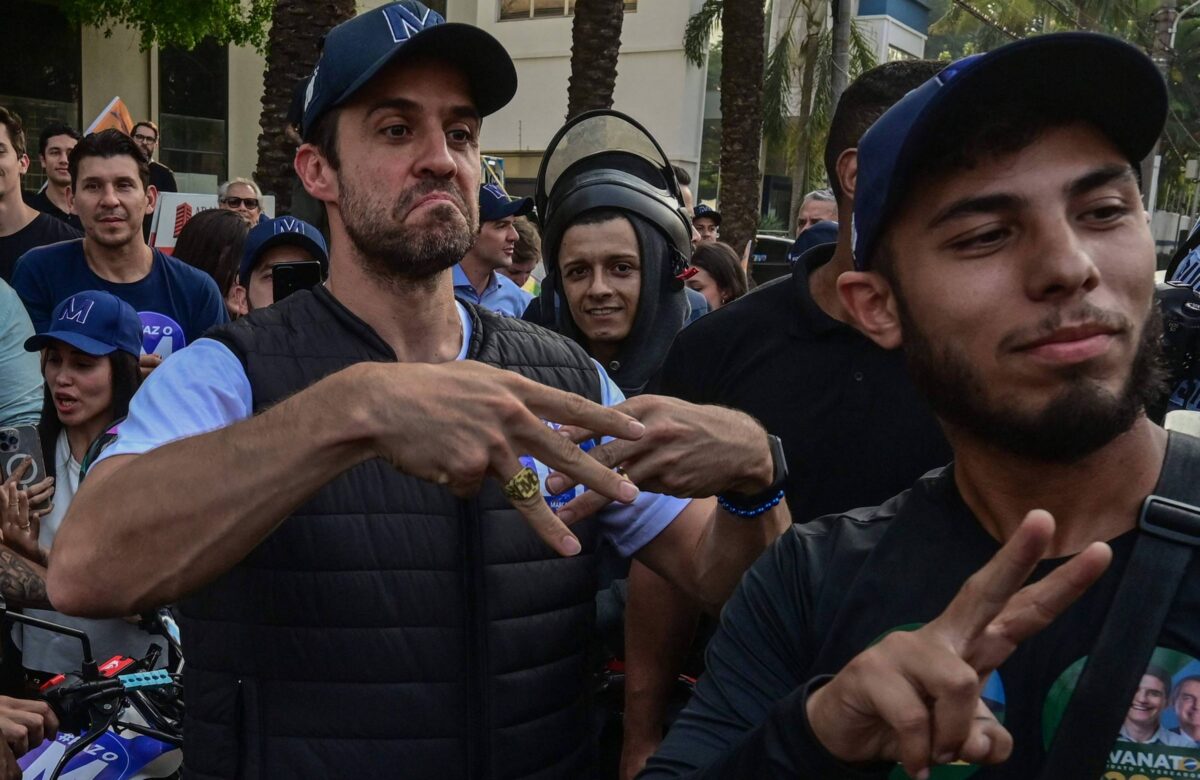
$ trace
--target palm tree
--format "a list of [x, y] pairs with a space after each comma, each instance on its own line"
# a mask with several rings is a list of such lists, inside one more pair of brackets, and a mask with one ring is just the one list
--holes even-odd
[[612, 107], [617, 71], [617, 64], [624, 13], [624, 0], [575, 0], [572, 33], [571, 73], [569, 78], [567, 120], [587, 110]]
[[722, 120], [719, 199], [723, 218], [721, 233], [723, 240], [736, 247], [741, 247], [754, 236], [758, 224], [761, 187], [760, 157], [763, 126], [763, 92], [765, 13], [762, 0], [739, 0], [735, 2], [705, 0], [700, 10], [689, 19], [685, 35], [685, 50], [689, 59], [698, 66], [702, 63], [715, 27], [719, 24], [723, 31], [721, 48], [723, 63], [720, 82]]
[[[833, 110], [848, 81], [875, 65], [874, 47], [849, 16], [849, 1], [843, 0], [832, 4], [826, 0], [795, 0], [768, 57], [764, 82], [765, 115], [764, 120], [765, 137], [773, 144], [784, 144], [792, 176], [792, 203], [797, 204], [803, 193], [824, 185], [823, 151]], [[835, 19], [832, 31], [825, 25], [830, 13], [843, 13], [845, 19]], [[800, 82], [798, 106], [793, 110], [793, 83]], [[791, 208], [787, 220], [788, 231], [794, 231], [795, 209]], [[802, 20], [803, 32], [797, 32]]]
[[255, 178], [263, 190], [276, 194], [276, 213], [288, 213], [291, 203], [292, 163], [297, 145], [287, 135], [287, 113], [296, 85], [311, 73], [318, 59], [320, 40], [333, 26], [355, 15], [356, 0], [326, 0], [320, 4], [301, 0], [275, 0], [266, 55], [267, 69], [264, 76], [264, 91], [258, 143], [258, 159]]
[[[850, 3], [846, 0], [793, 0], [780, 28], [782, 33], [772, 46], [766, 57], [762, 82], [763, 102], [763, 137], [770, 143], [784, 145], [792, 175], [793, 203], [806, 191], [821, 186], [826, 176], [821, 161], [832, 111], [848, 81], [876, 64], [872, 44], [850, 17]], [[685, 49], [694, 63], [701, 64], [702, 55], [724, 4], [723, 0], [706, 0], [700, 11], [691, 18], [685, 36]], [[831, 12], [835, 18], [833, 32], [825, 24]], [[728, 237], [728, 230], [723, 224], [722, 235]], [[788, 220], [795, 220], [793, 208]], [[722, 210], [727, 210], [722, 196]]]

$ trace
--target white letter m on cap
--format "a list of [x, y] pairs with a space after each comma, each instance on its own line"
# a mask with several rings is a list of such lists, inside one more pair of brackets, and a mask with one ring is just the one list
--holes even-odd
[[430, 9], [425, 9], [423, 14], [419, 17], [407, 8], [398, 4], [384, 6], [383, 14], [394, 42], [399, 43], [404, 42], [423, 29], [430, 16]]
[[85, 324], [88, 317], [94, 305], [94, 301], [89, 300], [85, 300], [81, 306], [77, 305], [76, 299], [73, 296], [68, 302], [66, 307], [60, 317], [60, 321], [68, 320], [73, 321], [81, 325]]

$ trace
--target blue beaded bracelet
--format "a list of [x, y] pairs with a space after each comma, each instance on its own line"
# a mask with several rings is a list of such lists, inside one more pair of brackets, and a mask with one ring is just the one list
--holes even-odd
[[749, 519], [756, 518], [778, 505], [784, 498], [784, 490], [780, 489], [770, 500], [756, 507], [749, 509], [740, 508], [735, 506], [724, 497], [720, 495], [716, 496], [720, 507], [731, 514], [742, 518]]

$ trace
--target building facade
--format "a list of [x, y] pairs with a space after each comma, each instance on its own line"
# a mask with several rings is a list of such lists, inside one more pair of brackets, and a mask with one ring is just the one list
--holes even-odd
[[[32, 146], [41, 127], [56, 118], [83, 129], [116, 95], [124, 100], [135, 120], [149, 119], [161, 126], [160, 160], [175, 170], [182, 190], [210, 193], [226, 178], [251, 175], [255, 168], [265, 60], [252, 48], [203, 44], [192, 52], [156, 47], [143, 51], [136, 31], [117, 27], [109, 37], [97, 29], [72, 30], [53, 0], [4, 0], [6, 25], [23, 31], [0, 60], [0, 105], [14, 107], [24, 118]], [[543, 151], [565, 119], [574, 0], [426, 0], [451, 21], [473, 24], [494, 35], [514, 57], [520, 83], [515, 101], [483, 123], [483, 153], [502, 157], [510, 191], [530, 194]], [[719, 70], [689, 63], [684, 54], [683, 35], [687, 21], [704, 0], [627, 0], [613, 106], [639, 120], [655, 135], [669, 157], [699, 179], [702, 146], [720, 133]], [[922, 0], [859, 0], [859, 20], [878, 47], [877, 59], [922, 55], [928, 8]], [[779, 21], [785, 2], [775, 2], [769, 33], [777, 38]], [[42, 182], [35, 149], [30, 152], [36, 163], [25, 186], [35, 188]], [[379, 6], [384, 0], [359, 0], [360, 11]]]

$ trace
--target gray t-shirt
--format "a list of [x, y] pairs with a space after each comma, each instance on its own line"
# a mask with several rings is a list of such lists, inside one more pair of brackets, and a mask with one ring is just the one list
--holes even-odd
[[43, 381], [38, 353], [25, 352], [24, 341], [34, 335], [33, 326], [25, 308], [14, 290], [5, 281], [0, 281], [0, 378], [0, 427], [38, 424], [43, 402]]

